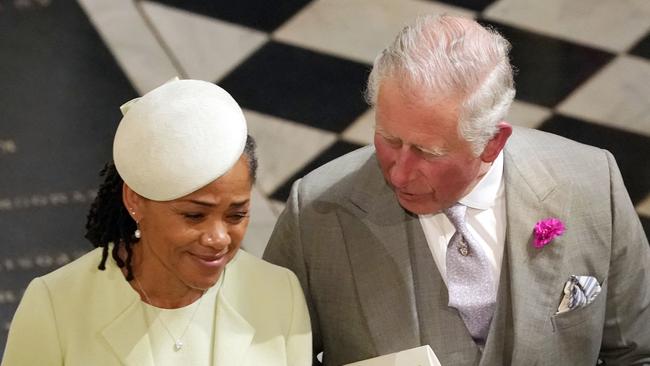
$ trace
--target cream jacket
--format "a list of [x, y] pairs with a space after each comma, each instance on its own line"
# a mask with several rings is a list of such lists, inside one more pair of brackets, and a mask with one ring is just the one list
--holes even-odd
[[[97, 269], [101, 256], [101, 249], [96, 249], [75, 261], [51, 273], [33, 280], [28, 287], [14, 316], [1, 366], [39, 365], [93, 366], [112, 365], [154, 366], [145, 320], [142, 316], [139, 296], [128, 284], [112, 259], [108, 260], [105, 272]], [[311, 333], [308, 314], [303, 294], [295, 275], [288, 270], [262, 261], [241, 250], [228, 266], [228, 274], [216, 300], [215, 333], [213, 352], [214, 365], [224, 366], [259, 365], [311, 365]]]

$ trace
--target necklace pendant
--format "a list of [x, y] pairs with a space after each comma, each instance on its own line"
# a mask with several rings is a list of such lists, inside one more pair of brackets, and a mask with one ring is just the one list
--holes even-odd
[[184, 344], [183, 343], [181, 340], [176, 340], [174, 344], [174, 350], [176, 351], [180, 351], [182, 348]]

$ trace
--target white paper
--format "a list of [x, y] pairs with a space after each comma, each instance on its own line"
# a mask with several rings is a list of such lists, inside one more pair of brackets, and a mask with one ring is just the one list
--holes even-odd
[[429, 345], [426, 345], [415, 348], [373, 358], [345, 365], [343, 366], [441, 366], [440, 362]]

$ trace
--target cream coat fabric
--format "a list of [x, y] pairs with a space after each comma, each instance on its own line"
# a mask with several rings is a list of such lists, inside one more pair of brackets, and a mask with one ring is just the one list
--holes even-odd
[[[96, 249], [77, 260], [47, 275], [34, 279], [28, 287], [14, 317], [1, 366], [39, 365], [94, 366], [125, 365], [136, 366], [154, 366], [146, 325], [139, 296], [128, 284], [114, 262], [109, 258], [105, 272], [97, 269], [102, 251]], [[228, 266], [225, 281], [216, 301], [215, 336], [213, 365], [226, 366], [260, 365], [295, 366], [309, 365], [311, 361], [311, 334], [308, 314], [303, 294], [295, 275], [287, 270], [262, 261], [241, 250]]]

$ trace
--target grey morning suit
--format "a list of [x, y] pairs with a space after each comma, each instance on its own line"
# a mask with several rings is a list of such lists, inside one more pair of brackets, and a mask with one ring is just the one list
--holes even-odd
[[[485, 349], [482, 354], [472, 340], [457, 311], [448, 307], [447, 288], [434, 262], [418, 219], [403, 210], [382, 177], [372, 147], [362, 148], [321, 167], [295, 183], [286, 207], [277, 224], [264, 256], [269, 261], [292, 269], [301, 281], [310, 309], [316, 353], [324, 351], [324, 365], [340, 365], [429, 343], [443, 365], [595, 365], [598, 356], [609, 365], [633, 365], [650, 364], [650, 248], [613, 158], [608, 152], [535, 130], [516, 127], [504, 150], [507, 223], [505, 246], [496, 308]], [[556, 315], [564, 285], [570, 275], [593, 275], [602, 286], [602, 292], [586, 307]], [[555, 216], [565, 223], [567, 231], [541, 250], [531, 246], [533, 228], [536, 221]]]

